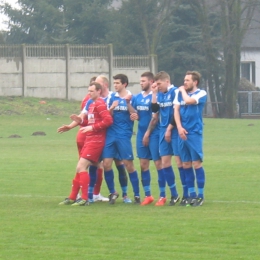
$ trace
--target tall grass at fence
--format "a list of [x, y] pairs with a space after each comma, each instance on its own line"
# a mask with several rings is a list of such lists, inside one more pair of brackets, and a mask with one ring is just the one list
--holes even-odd
[[[259, 137], [260, 125], [259, 120], [249, 120], [205, 119], [204, 149], [205, 155], [204, 165], [207, 179], [205, 205], [197, 208], [173, 206], [155, 207], [154, 204], [144, 207], [136, 205], [125, 205], [120, 198], [114, 206], [104, 203], [95, 203], [88, 207], [59, 206], [58, 203], [68, 196], [71, 186], [71, 180], [74, 175], [77, 158], [75, 142], [76, 129], [63, 134], [56, 134], [57, 127], [70, 121], [65, 113], [61, 113], [63, 105], [69, 116], [69, 102], [47, 100], [59, 113], [49, 113], [41, 108], [34, 114], [35, 108], [43, 106], [34, 99], [13, 99], [11, 104], [6, 101], [4, 105], [8, 107], [23, 107], [23, 114], [4, 113], [2, 98], [0, 104], [0, 179], [0, 204], [0, 259], [34, 259], [72, 259], [107, 260], [132, 259], [137, 260], [200, 259], [258, 259], [260, 250], [260, 232], [259, 217], [260, 213], [259, 190], [260, 177], [259, 170], [260, 141]], [[157, 176], [153, 163], [151, 163], [152, 181], [152, 194], [158, 199]], [[181, 187], [177, 170], [173, 160], [179, 194], [181, 194]], [[102, 194], [107, 196], [108, 192], [104, 181], [102, 188]], [[71, 111], [75, 112], [77, 104], [71, 103]], [[41, 132], [47, 134], [34, 136], [33, 132]], [[129, 182], [129, 196], [134, 197]], [[139, 170], [139, 162], [135, 159], [135, 167]], [[119, 191], [119, 186], [116, 173], [116, 185]], [[133, 135], [133, 145], [136, 140]]]

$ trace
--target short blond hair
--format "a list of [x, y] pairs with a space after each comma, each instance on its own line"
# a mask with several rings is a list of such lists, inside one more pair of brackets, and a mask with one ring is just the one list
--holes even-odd
[[167, 72], [163, 71], [161, 71], [157, 73], [154, 78], [155, 81], [160, 80], [169, 80], [170, 82], [170, 76]]
[[109, 85], [109, 81], [107, 77], [103, 75], [100, 75], [96, 78], [101, 78], [103, 82], [103, 84], [105, 84]]

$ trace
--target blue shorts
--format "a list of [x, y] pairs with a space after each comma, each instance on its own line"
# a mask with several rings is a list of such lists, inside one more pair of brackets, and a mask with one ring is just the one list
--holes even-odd
[[107, 158], [114, 158], [122, 160], [132, 160], [134, 159], [132, 146], [131, 139], [132, 138], [121, 138], [108, 136], [107, 135], [105, 144], [102, 155], [102, 159]]
[[187, 135], [187, 140], [181, 140], [183, 139], [179, 138], [179, 151], [182, 162], [184, 162], [199, 161], [197, 160], [203, 161], [203, 152], [202, 145], [203, 141], [202, 139], [202, 135], [198, 134], [189, 134], [191, 135]]
[[165, 139], [165, 131], [160, 131], [159, 146], [159, 153], [161, 157], [164, 156], [173, 155], [172, 143], [171, 142], [167, 142]]
[[159, 136], [151, 136], [149, 141], [149, 145], [148, 146], [144, 146], [142, 142], [142, 139], [136, 139], [136, 143], [137, 157], [140, 159], [147, 159], [151, 160], [156, 161], [160, 159], [159, 148]]
[[179, 137], [177, 132], [178, 131], [174, 129], [172, 132], [171, 141], [171, 142], [168, 143], [165, 139], [165, 133], [166, 129], [162, 130], [164, 131], [160, 131], [160, 135], [159, 148], [160, 156], [166, 156], [170, 155], [179, 156], [179, 145], [178, 141]]

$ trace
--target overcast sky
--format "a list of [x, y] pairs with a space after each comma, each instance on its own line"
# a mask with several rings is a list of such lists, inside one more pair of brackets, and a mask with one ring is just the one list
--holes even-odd
[[[7, 27], [4, 23], [5, 20], [7, 20], [7, 17], [0, 13], [0, 30], [7, 29]], [[1, 3], [8, 3], [12, 5], [12, 6], [16, 6], [16, 4], [17, 0], [0, 0]]]

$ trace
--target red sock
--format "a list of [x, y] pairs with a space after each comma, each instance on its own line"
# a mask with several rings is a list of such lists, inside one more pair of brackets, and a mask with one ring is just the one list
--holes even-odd
[[80, 178], [80, 182], [81, 194], [81, 198], [85, 200], [88, 200], [88, 188], [90, 179], [89, 176], [88, 172], [80, 172], [79, 174]]
[[94, 195], [98, 195], [100, 192], [101, 187], [103, 178], [103, 170], [102, 168], [98, 168], [97, 171], [97, 176], [96, 183], [94, 187], [94, 191], [93, 193]]
[[76, 200], [77, 195], [80, 189], [80, 177], [78, 173], [77, 172], [73, 180], [72, 179], [72, 184], [71, 195], [70, 193], [69, 197], [71, 200]]

